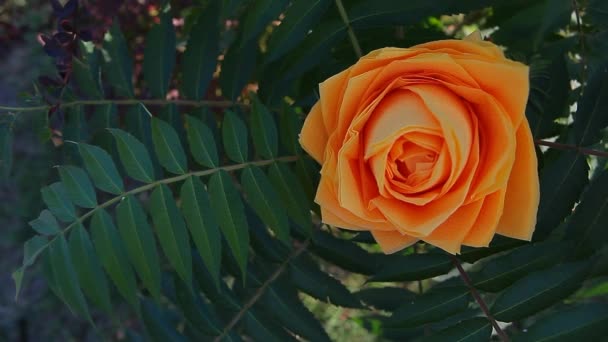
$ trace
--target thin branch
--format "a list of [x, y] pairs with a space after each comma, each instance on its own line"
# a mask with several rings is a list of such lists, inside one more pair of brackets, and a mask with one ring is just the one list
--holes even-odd
[[[100, 210], [110, 206], [127, 196], [136, 194], [150, 190], [162, 184], [170, 184], [184, 180], [192, 176], [195, 177], [203, 177], [217, 172], [221, 170], [226, 171], [233, 171], [242, 169], [248, 166], [262, 166], [271, 164], [275, 162], [292, 162], [298, 160], [299, 156], [288, 156], [274, 159], [255, 161], [203, 170], [189, 172], [175, 177], [167, 178], [138, 187], [114, 197], [103, 203], [96, 206], [70, 224], [54, 237], [51, 239], [39, 249], [39, 254], [49, 246], [58, 236], [67, 234], [72, 228], [81, 224], [90, 217]], [[27, 268], [22, 266], [22, 269]]]
[[545, 146], [552, 148], [563, 150], [575, 150], [580, 153], [586, 155], [592, 155], [600, 157], [608, 157], [608, 151], [601, 151], [593, 149], [586, 148], [575, 145], [560, 143], [542, 140], [536, 139], [534, 144]]
[[349, 19], [343, 4], [341, 0], [335, 0], [335, 2], [341, 17], [345, 25], [346, 25], [349, 37], [354, 50], [358, 58], [362, 58], [362, 50], [360, 46], [359, 42], [352, 27], [350, 23], [350, 19]]
[[501, 328], [491, 314], [485, 302], [481, 297], [473, 285], [468, 275], [462, 266], [458, 258], [454, 256], [451, 256], [452, 262], [457, 269], [463, 281], [469, 289], [472, 295], [491, 324], [496, 331], [502, 342], [506, 342], [510, 341], [508, 336]]
[[[223, 101], [203, 100], [199, 101], [178, 99], [174, 100], [156, 99], [105, 99], [101, 100], [79, 100], [61, 103], [57, 105], [62, 108], [83, 105], [105, 105], [109, 104], [120, 105], [134, 105], [138, 104], [151, 105], [166, 105], [173, 104], [182, 106], [199, 107], [227, 108], [235, 106], [249, 107], [249, 105], [243, 103], [228, 101]], [[0, 111], [19, 112], [28, 112], [44, 110], [47, 110], [56, 105], [39, 105], [41, 106], [22, 107], [0, 106]]]
[[290, 254], [264, 283], [260, 286], [249, 300], [245, 303], [241, 309], [230, 321], [225, 327], [220, 335], [213, 340], [215, 342], [220, 342], [242, 318], [249, 309], [260, 299], [267, 289], [285, 270], [291, 261], [307, 249], [310, 243], [310, 239], [307, 239]]

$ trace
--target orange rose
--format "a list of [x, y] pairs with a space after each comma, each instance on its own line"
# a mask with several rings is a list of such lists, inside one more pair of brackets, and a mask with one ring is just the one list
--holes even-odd
[[445, 40], [426, 43], [409, 48], [385, 48], [374, 51], [363, 57], [354, 65], [320, 84], [320, 100], [314, 105], [305, 121], [300, 137], [303, 148], [322, 165], [321, 177], [315, 200], [320, 206], [324, 223], [352, 230], [369, 230], [385, 253], [392, 253], [421, 240], [452, 253], [459, 253], [461, 245], [487, 246], [496, 233], [513, 238], [530, 240], [534, 229], [539, 199], [539, 187], [535, 149], [529, 125], [524, 114], [529, 90], [528, 67], [505, 58], [502, 52], [496, 45], [485, 41], [477, 33], [462, 40]]

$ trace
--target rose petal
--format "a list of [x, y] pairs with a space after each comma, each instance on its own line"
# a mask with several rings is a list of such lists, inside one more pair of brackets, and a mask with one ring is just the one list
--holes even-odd
[[372, 235], [385, 254], [391, 254], [403, 249], [412, 245], [418, 241], [418, 239], [407, 235], [403, 235], [396, 231], [371, 231]]
[[483, 198], [483, 204], [478, 217], [472, 228], [464, 239], [462, 244], [473, 247], [487, 247], [490, 243], [496, 231], [497, 225], [503, 212], [505, 194], [505, 190], [502, 189]]
[[537, 169], [537, 159], [533, 140], [528, 122], [524, 119], [517, 132], [517, 145], [515, 162], [512, 169], [507, 186], [504, 205], [504, 209], [496, 230], [500, 234], [509, 237], [525, 240], [530, 240], [534, 231], [540, 195], [538, 174]]
[[301, 145], [305, 151], [321, 164], [323, 164], [325, 151], [328, 139], [327, 131], [324, 125], [322, 112], [321, 111], [321, 106], [318, 101], [312, 108], [307, 117], [302, 128], [299, 139]]
[[460, 207], [445, 221], [428, 236], [422, 238], [422, 240], [433, 245], [443, 249], [450, 253], [455, 254], [459, 253], [463, 241], [465, 237], [472, 228], [477, 219], [483, 204], [483, 200], [479, 200]]

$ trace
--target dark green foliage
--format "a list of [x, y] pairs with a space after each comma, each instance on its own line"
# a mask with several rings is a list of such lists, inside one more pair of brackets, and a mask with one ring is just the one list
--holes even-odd
[[[45, 206], [39, 213], [25, 213], [32, 228], [25, 240], [22, 264], [13, 274], [18, 295], [23, 285], [25, 271], [39, 259], [50, 290], [77, 315], [88, 320], [96, 319], [96, 308], [112, 316], [126, 300], [139, 322], [126, 335], [161, 341], [293, 341], [364, 340], [359, 336], [346, 336], [354, 321], [376, 338], [400, 341], [490, 341], [492, 327], [470, 290], [456, 274], [455, 264], [461, 262], [470, 282], [498, 321], [518, 323], [506, 329], [513, 341], [597, 340], [607, 335], [608, 312], [600, 303], [605, 297], [608, 178], [605, 161], [608, 87], [607, 6], [604, 1], [535, 0], [409, 1], [379, 0], [226, 0], [197, 2], [186, 8], [178, 2], [161, 1], [155, 21], [146, 24], [146, 32], [123, 31], [115, 19], [99, 46], [81, 42], [64, 91], [40, 87], [28, 105], [38, 106], [33, 130], [48, 140], [50, 114], [57, 151], [57, 174], [40, 193]], [[352, 65], [357, 58], [352, 47], [355, 36], [364, 54], [383, 46], [406, 47], [431, 40], [459, 38], [477, 28], [504, 47], [507, 55], [530, 66], [530, 91], [525, 113], [537, 143], [541, 196], [533, 243], [498, 236], [485, 248], [464, 248], [456, 258], [423, 243], [392, 255], [381, 254], [369, 232], [354, 236], [322, 224], [321, 212], [315, 202], [320, 166], [303, 151], [298, 142], [304, 116], [318, 99], [319, 83]], [[13, 130], [21, 114], [18, 110], [0, 119], [0, 172], [8, 177], [13, 159]], [[173, 25], [181, 17], [185, 25]]]

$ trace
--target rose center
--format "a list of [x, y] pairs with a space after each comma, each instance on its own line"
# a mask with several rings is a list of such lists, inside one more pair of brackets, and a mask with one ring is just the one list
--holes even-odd
[[389, 154], [389, 166], [387, 171], [390, 178], [396, 181], [402, 182], [410, 186], [414, 186], [426, 180], [430, 177], [434, 165], [437, 159], [437, 152], [424, 146], [422, 146], [406, 138], [400, 138], [393, 146]]

